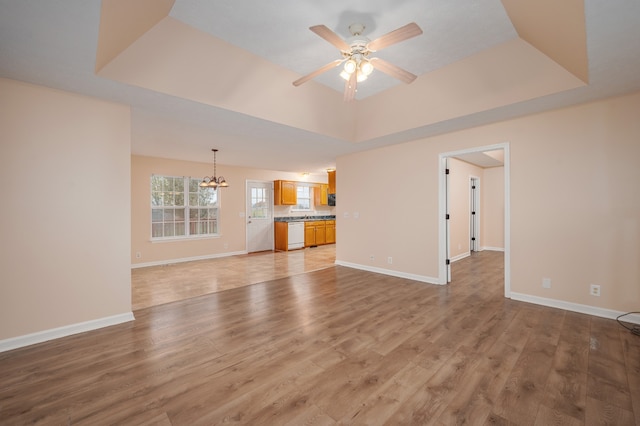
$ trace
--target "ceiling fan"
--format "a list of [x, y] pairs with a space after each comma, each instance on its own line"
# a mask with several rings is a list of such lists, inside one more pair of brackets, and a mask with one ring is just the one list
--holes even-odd
[[308, 28], [313, 32], [339, 49], [343, 58], [335, 60], [293, 82], [296, 87], [344, 63], [344, 68], [340, 75], [345, 79], [344, 101], [350, 101], [354, 99], [358, 82], [364, 81], [371, 73], [375, 69], [402, 81], [408, 84], [415, 80], [417, 76], [397, 66], [377, 57], [369, 57], [372, 53], [389, 46], [419, 35], [423, 33], [420, 27], [415, 23], [408, 24], [384, 35], [372, 41], [361, 35], [366, 26], [358, 23], [354, 23], [348, 27], [352, 36], [345, 41], [340, 36], [324, 25], [318, 25]]

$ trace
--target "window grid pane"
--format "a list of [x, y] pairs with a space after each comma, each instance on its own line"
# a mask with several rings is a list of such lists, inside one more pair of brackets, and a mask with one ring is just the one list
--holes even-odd
[[311, 210], [311, 198], [310, 187], [306, 186], [297, 186], [297, 204], [295, 208], [297, 210]]
[[[214, 235], [218, 233], [218, 192], [209, 188], [199, 188], [200, 179], [185, 177], [151, 176], [151, 238], [157, 239], [195, 235]], [[186, 225], [187, 217], [189, 221], [189, 226]]]
[[267, 205], [268, 201], [267, 192], [265, 188], [252, 188], [251, 193], [252, 217], [264, 219], [268, 217], [268, 212]]

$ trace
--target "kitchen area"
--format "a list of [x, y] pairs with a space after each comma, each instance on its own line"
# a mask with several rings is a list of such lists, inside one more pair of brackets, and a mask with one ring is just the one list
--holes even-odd
[[274, 246], [276, 251], [288, 251], [336, 243], [335, 208], [336, 199], [335, 170], [328, 170], [328, 183], [315, 183], [278, 180], [274, 181]]

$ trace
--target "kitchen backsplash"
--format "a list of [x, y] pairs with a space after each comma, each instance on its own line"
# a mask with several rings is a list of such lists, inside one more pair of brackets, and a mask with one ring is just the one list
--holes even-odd
[[281, 217], [289, 217], [320, 216], [331, 216], [335, 215], [335, 207], [321, 206], [323, 207], [308, 211], [292, 211], [293, 207], [291, 206], [280, 206], [276, 205], [274, 208], [274, 218]]

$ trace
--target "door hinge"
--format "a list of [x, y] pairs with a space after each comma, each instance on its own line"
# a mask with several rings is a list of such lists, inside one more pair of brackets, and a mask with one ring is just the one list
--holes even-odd
[[450, 259], [446, 259], [446, 265], [450, 265]]
[[447, 174], [447, 176], [450, 172], [450, 169], [446, 168], [445, 170], [445, 174]]
[[445, 219], [448, 220], [450, 219], [450, 215], [448, 214], [446, 214]]
[[476, 189], [476, 186], [472, 186], [472, 189]]
[[474, 237], [472, 237], [471, 240], [474, 241], [477, 239]]
[[470, 213], [473, 215], [474, 215], [477, 213], [474, 211]]

